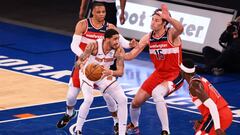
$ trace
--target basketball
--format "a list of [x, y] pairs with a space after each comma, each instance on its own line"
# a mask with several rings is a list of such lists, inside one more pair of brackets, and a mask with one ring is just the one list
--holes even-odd
[[85, 74], [88, 79], [92, 81], [97, 81], [102, 77], [102, 73], [104, 69], [103, 66], [100, 65], [96, 63], [91, 63], [90, 65], [89, 63], [85, 69]]

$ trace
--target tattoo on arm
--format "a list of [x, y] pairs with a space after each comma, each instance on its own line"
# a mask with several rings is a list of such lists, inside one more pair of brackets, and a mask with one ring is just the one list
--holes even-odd
[[84, 52], [82, 52], [84, 53], [80, 55], [79, 58], [82, 62], [83, 61], [87, 59], [91, 54], [94, 48], [95, 44], [95, 42], [93, 42], [89, 43], [86, 47]]
[[124, 65], [124, 55], [125, 53], [123, 49], [121, 48], [120, 50], [116, 52], [116, 62], [117, 70], [115, 72], [117, 77], [118, 76], [122, 76], [123, 75]]

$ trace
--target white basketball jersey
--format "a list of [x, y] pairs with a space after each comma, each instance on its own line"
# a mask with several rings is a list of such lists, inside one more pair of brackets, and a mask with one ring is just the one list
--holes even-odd
[[110, 67], [114, 62], [115, 58], [114, 57], [116, 51], [113, 49], [109, 52], [106, 54], [104, 53], [103, 48], [103, 39], [97, 39], [96, 41], [98, 45], [98, 51], [96, 55], [96, 56], [91, 55], [90, 58], [90, 62], [93, 63], [99, 63], [97, 64], [102, 65], [106, 68], [110, 68]]

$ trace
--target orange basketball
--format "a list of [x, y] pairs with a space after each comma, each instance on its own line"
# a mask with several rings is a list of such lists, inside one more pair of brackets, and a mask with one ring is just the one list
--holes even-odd
[[97, 81], [102, 77], [102, 73], [104, 69], [103, 66], [100, 65], [96, 63], [91, 63], [90, 65], [89, 63], [85, 69], [85, 74], [88, 79], [92, 81]]

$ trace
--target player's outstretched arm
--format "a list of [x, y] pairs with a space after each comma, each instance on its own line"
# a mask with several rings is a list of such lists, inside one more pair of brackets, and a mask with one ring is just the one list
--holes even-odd
[[[126, 49], [132, 48], [137, 46], [136, 45], [135, 41], [136, 43], [135, 39], [132, 39], [130, 43], [127, 39], [126, 39], [119, 33], [120, 38], [119, 39], [120, 46], [121, 46]], [[114, 29], [119, 32], [119, 30], [115, 27], [117, 26], [112, 25], [114, 24], [109, 23], [108, 26], [109, 29]]]
[[149, 43], [149, 34], [146, 34], [146, 36], [145, 34], [139, 42], [138, 45], [129, 52], [127, 53], [125, 53], [124, 58], [126, 60], [131, 60], [138, 56]]
[[164, 19], [170, 23], [173, 27], [170, 32], [171, 32], [172, 40], [173, 41], [177, 38], [178, 38], [181, 33], [182, 35], [182, 33], [184, 29], [183, 25], [180, 23], [182, 22], [180, 22], [175, 19], [171, 17], [167, 6], [166, 4], [163, 4], [161, 5], [162, 13], [159, 12], [159, 15]]

